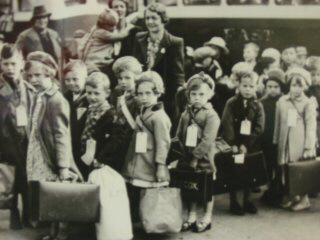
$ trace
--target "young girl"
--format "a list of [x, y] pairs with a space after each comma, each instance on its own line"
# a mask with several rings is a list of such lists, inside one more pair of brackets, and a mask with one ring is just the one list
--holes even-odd
[[[288, 94], [280, 98], [276, 106], [275, 126], [273, 142], [278, 145], [278, 164], [282, 166], [290, 162], [295, 162], [315, 156], [316, 138], [316, 109], [313, 101], [306, 96], [304, 92], [311, 84], [311, 78], [309, 72], [299, 67], [296, 67], [289, 70], [287, 74], [287, 78], [290, 89]], [[310, 207], [310, 203], [307, 195], [302, 196], [296, 196], [290, 199], [286, 196], [283, 200], [282, 207], [296, 211], [306, 209]]]
[[[57, 66], [53, 58], [49, 55], [43, 52], [36, 51], [28, 55], [25, 67], [26, 77], [29, 83], [35, 87], [38, 93], [35, 98], [31, 116], [31, 126], [27, 156], [27, 173], [28, 181], [47, 180], [56, 181], [69, 179], [71, 177], [77, 177], [68, 170], [71, 169], [79, 176], [81, 175], [75, 165], [72, 154], [69, 124], [69, 107], [67, 102], [53, 81], [56, 74]], [[43, 237], [43, 239], [67, 239], [66, 224], [60, 224], [60, 230], [56, 223], [52, 224], [50, 236]]]
[[[214, 94], [214, 82], [210, 76], [202, 72], [193, 76], [188, 80], [187, 87], [188, 106], [181, 116], [177, 131], [176, 136], [184, 145], [185, 151], [187, 155], [179, 161], [178, 167], [184, 165], [188, 165], [196, 170], [203, 170], [215, 173], [214, 159], [215, 151], [215, 141], [220, 123], [220, 119], [210, 103], [208, 102]], [[211, 201], [207, 202], [205, 214], [201, 221], [196, 223], [197, 219], [196, 213], [197, 211], [197, 203], [191, 203], [188, 219], [182, 226], [182, 231], [190, 230], [192, 227], [197, 232], [202, 232], [211, 228], [211, 220], [214, 201], [212, 197]], [[191, 128], [195, 128], [197, 132], [197, 136], [190, 135], [189, 131]], [[195, 143], [189, 143], [193, 141]]]
[[164, 92], [163, 82], [159, 74], [153, 71], [150, 71], [142, 73], [136, 84], [136, 94], [141, 106], [140, 113], [136, 118], [136, 128], [131, 140], [124, 165], [123, 171], [123, 175], [127, 181], [133, 219], [137, 216], [139, 194], [140, 188], [146, 188], [163, 186], [168, 184], [169, 177], [166, 165], [166, 160], [170, 145], [170, 135], [171, 123], [169, 118], [163, 108], [163, 104], [157, 100]]

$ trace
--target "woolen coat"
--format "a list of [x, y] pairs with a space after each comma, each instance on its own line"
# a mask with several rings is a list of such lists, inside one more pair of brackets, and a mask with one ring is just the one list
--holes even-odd
[[[190, 106], [183, 112], [179, 122], [176, 135], [184, 147], [186, 153], [190, 156], [184, 156], [186, 157], [180, 161], [190, 162], [193, 158], [198, 160], [198, 164], [197, 169], [203, 170], [211, 172], [216, 170], [214, 162], [214, 158], [216, 150], [215, 140], [217, 136], [220, 123], [220, 119], [210, 103], [206, 103], [200, 110], [196, 112], [192, 111]], [[198, 139], [196, 147], [187, 147], [185, 146], [187, 135], [187, 129], [191, 124], [195, 124], [198, 129]]]
[[[278, 164], [282, 165], [289, 162], [298, 162], [303, 156], [304, 149], [315, 150], [316, 144], [316, 108], [312, 100], [304, 95], [297, 100], [292, 100], [290, 95], [285, 95], [280, 98], [276, 105], [275, 126], [274, 133], [273, 142], [278, 145]], [[296, 127], [288, 127], [288, 113], [290, 109], [297, 110], [298, 114], [296, 123]]]
[[[137, 179], [152, 182], [157, 182], [156, 173], [158, 164], [166, 164], [166, 161], [170, 146], [171, 140], [170, 135], [171, 123], [169, 118], [165, 112], [161, 103], [158, 104], [143, 110], [141, 114], [137, 116], [136, 121], [138, 126], [133, 135], [129, 147], [124, 165], [123, 176], [129, 179]], [[137, 133], [142, 131], [147, 134], [147, 151], [144, 153], [136, 153], [135, 150]]]

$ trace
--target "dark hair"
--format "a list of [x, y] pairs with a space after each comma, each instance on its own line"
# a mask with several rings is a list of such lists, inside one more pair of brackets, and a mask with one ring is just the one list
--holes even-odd
[[148, 11], [154, 12], [160, 16], [163, 24], [164, 23], [165, 24], [169, 22], [169, 17], [168, 17], [165, 5], [164, 5], [160, 3], [154, 3], [156, 2], [149, 4], [145, 10], [144, 15], [146, 15], [146, 11], [150, 10]]
[[268, 57], [262, 57], [257, 63], [254, 69], [254, 71], [258, 73], [260, 75], [262, 74], [264, 70], [270, 66], [270, 65], [276, 61], [274, 58]]
[[14, 54], [16, 54], [20, 56], [22, 60], [22, 57], [23, 59], [22, 52], [13, 44], [5, 43], [3, 46], [2, 50], [1, 51], [1, 59], [8, 59], [14, 56]]
[[126, 16], [128, 14], [129, 2], [128, 0], [110, 0], [108, 4], [109, 8], [112, 8], [112, 5], [114, 1], [119, 1], [123, 2], [126, 6], [126, 11], [127, 9]]

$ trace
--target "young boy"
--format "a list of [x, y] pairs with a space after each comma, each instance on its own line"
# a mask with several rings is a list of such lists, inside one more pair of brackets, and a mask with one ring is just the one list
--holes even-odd
[[18, 194], [21, 193], [23, 202], [23, 211], [22, 216], [24, 225], [29, 226], [28, 211], [27, 181], [26, 172], [26, 160], [28, 140], [27, 130], [29, 123], [28, 113], [30, 112], [33, 97], [35, 94], [35, 89], [22, 78], [21, 72], [23, 68], [23, 57], [21, 52], [16, 49], [13, 45], [8, 44], [4, 44], [0, 54], [1, 60], [1, 69], [2, 73], [0, 77], [0, 154], [2, 162], [8, 162], [16, 167], [13, 204], [11, 209], [10, 226], [13, 229], [18, 229], [22, 227], [19, 215], [18, 205], [17, 207]]
[[243, 51], [243, 57], [244, 61], [248, 63], [252, 68], [253, 70], [257, 62], [257, 58], [259, 53], [259, 49], [260, 49], [258, 45], [252, 42], [245, 44]]
[[266, 159], [268, 174], [270, 182], [269, 189], [263, 194], [262, 200], [268, 204], [276, 206], [280, 203], [281, 199], [280, 193], [278, 187], [281, 179], [279, 177], [279, 172], [277, 168], [278, 164], [277, 165], [276, 153], [277, 155], [276, 147], [273, 143], [273, 135], [275, 123], [275, 116], [276, 104], [279, 99], [282, 95], [284, 84], [285, 76], [284, 72], [280, 69], [276, 68], [269, 71], [265, 83], [266, 95], [260, 100], [264, 108], [265, 116], [265, 130], [262, 136], [261, 141], [261, 145]]
[[93, 167], [98, 166], [101, 164], [106, 164], [112, 167], [113, 154], [118, 142], [114, 137], [113, 131], [115, 118], [115, 112], [113, 107], [109, 103], [107, 99], [110, 94], [110, 82], [107, 76], [100, 72], [95, 72], [88, 76], [85, 86], [86, 95], [89, 105], [86, 111], [80, 119], [80, 125], [83, 126], [81, 136], [81, 160], [86, 165], [85, 180]]
[[281, 54], [278, 49], [272, 48], [267, 48], [265, 49], [264, 49], [261, 55], [261, 57], [269, 57], [275, 59], [275, 64], [274, 62], [275, 67], [280, 67]]
[[139, 112], [139, 104], [137, 99], [135, 95], [135, 82], [139, 77], [142, 72], [142, 67], [136, 58], [130, 56], [126, 56], [120, 58], [116, 60], [113, 66], [113, 70], [114, 74], [117, 78], [118, 84], [112, 92], [110, 99], [111, 104], [115, 106], [116, 110], [116, 120], [115, 124], [117, 125], [116, 129], [117, 129], [116, 135], [123, 140], [121, 149], [119, 149], [119, 152], [115, 155], [117, 166], [114, 166], [116, 170], [120, 172], [122, 170], [122, 166], [125, 159], [126, 150], [128, 149], [131, 137], [134, 130], [136, 126], [135, 123], [135, 119]]
[[285, 72], [289, 69], [295, 66], [297, 66], [297, 60], [298, 62], [296, 49], [294, 45], [288, 45], [284, 47], [281, 54], [281, 61], [282, 59], [281, 66], [282, 70]]
[[[239, 82], [237, 95], [228, 100], [223, 113], [221, 122], [223, 139], [231, 146], [234, 154], [243, 153], [241, 154], [251, 153], [259, 150], [259, 144], [262, 133], [263, 133], [265, 118], [262, 104], [256, 100], [257, 77], [255, 73], [251, 71], [246, 71], [239, 75], [238, 82]], [[243, 206], [240, 206], [237, 197], [237, 192], [230, 192], [230, 210], [232, 214], [242, 215], [246, 212], [254, 214], [257, 213], [257, 209], [250, 199], [250, 189], [246, 189], [242, 192], [244, 193], [243, 202]]]
[[64, 84], [67, 90], [64, 95], [69, 103], [70, 107], [70, 123], [71, 131], [72, 145], [73, 155], [77, 165], [82, 174], [85, 174], [86, 167], [80, 159], [81, 155], [79, 145], [80, 147], [80, 136], [81, 134], [80, 119], [86, 110], [89, 104], [86, 97], [85, 88], [85, 84], [87, 76], [87, 69], [85, 64], [80, 60], [75, 60], [68, 63], [63, 70]]

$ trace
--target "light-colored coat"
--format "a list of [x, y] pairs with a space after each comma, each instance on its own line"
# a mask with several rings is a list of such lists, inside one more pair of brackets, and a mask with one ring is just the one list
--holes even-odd
[[[284, 164], [290, 162], [295, 162], [299, 161], [302, 157], [305, 149], [309, 149], [314, 150], [316, 143], [316, 109], [313, 103], [309, 98], [304, 95], [298, 100], [291, 100], [290, 95], [285, 95], [278, 100], [276, 107], [275, 126], [274, 133], [273, 142], [278, 145], [278, 164]], [[291, 109], [298, 111], [298, 115], [295, 127], [288, 127], [288, 111]]]
[[[134, 133], [131, 140], [124, 165], [123, 174], [126, 177], [130, 179], [137, 179], [152, 182], [157, 182], [156, 176], [157, 166], [159, 164], [165, 164], [166, 160], [169, 150], [171, 141], [170, 136], [171, 123], [169, 118], [163, 109], [162, 104], [158, 104], [145, 110], [144, 113], [137, 116], [136, 121], [138, 128]], [[142, 131], [147, 134], [147, 153], [135, 153], [136, 137], [136, 133]]]

